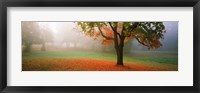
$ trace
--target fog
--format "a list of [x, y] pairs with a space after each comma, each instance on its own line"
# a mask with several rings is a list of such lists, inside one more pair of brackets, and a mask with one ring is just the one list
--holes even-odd
[[[31, 31], [30, 29], [32, 29], [35, 27], [30, 27], [30, 24], [24, 24], [27, 22], [22, 22], [23, 36], [27, 38], [22, 38], [23, 40], [21, 41], [25, 42], [22, 47], [25, 47], [26, 43], [32, 41], [37, 41], [37, 40], [33, 38], [36, 38], [38, 35], [39, 37], [38, 41], [42, 40], [41, 42], [31, 44], [33, 49], [40, 50], [41, 44], [42, 41], [46, 44], [46, 51], [61, 50], [61, 51], [76, 50], [96, 51], [113, 52], [114, 52], [114, 46], [115, 45], [111, 44], [106, 45], [102, 43], [103, 38], [100, 36], [97, 38], [93, 38], [87, 35], [80, 29], [75, 22], [33, 22], [36, 23], [39, 30], [35, 36], [35, 37], [32, 37], [34, 31], [37, 31], [35, 30]], [[165, 34], [164, 32], [164, 39], [161, 39], [162, 46], [160, 48], [156, 49], [152, 49], [150, 50], [146, 47], [140, 44], [135, 40], [134, 39], [130, 40], [125, 44], [124, 48], [124, 52], [131, 53], [129, 52], [140, 51], [160, 51], [177, 52], [178, 50], [178, 22], [163, 22], [165, 26], [166, 32]], [[43, 34], [39, 36], [40, 31], [41, 32], [45, 32]], [[27, 31], [29, 31], [30, 35], [27, 34]], [[32, 39], [28, 41], [28, 38], [32, 38]]]

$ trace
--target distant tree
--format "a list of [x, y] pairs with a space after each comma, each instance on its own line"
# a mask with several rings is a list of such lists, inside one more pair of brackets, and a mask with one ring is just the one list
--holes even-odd
[[[57, 31], [57, 36], [59, 36], [59, 40], [58, 40], [61, 44], [65, 44], [66, 48], [69, 49], [71, 47], [72, 48], [76, 48], [78, 43], [79, 43], [79, 41], [80, 37], [77, 36], [81, 36], [79, 35], [81, 34], [73, 30], [73, 27], [66, 27], [66, 24], [64, 23], [62, 24], [61, 24], [57, 27], [58, 33]], [[69, 46], [72, 44], [73, 46], [74, 47]], [[68, 35], [70, 36], [65, 36]]]
[[163, 34], [165, 31], [165, 27], [162, 22], [77, 22], [77, 24], [81, 29], [82, 32], [87, 35], [94, 38], [101, 36], [103, 37], [102, 43], [105, 44], [113, 44], [114, 42], [115, 49], [117, 56], [117, 65], [123, 65], [123, 49], [124, 45], [128, 40], [135, 39], [141, 44], [149, 48], [150, 49], [158, 48], [162, 45], [160, 41], [160, 39], [163, 39]]
[[40, 28], [40, 36], [41, 42], [40, 43], [42, 44], [41, 51], [46, 51], [46, 43], [49, 42], [53, 42], [53, 37], [51, 29], [48, 29], [50, 28], [46, 25], [42, 26]]
[[32, 51], [31, 50], [32, 45], [35, 44], [42, 44], [41, 51], [45, 51], [46, 50], [45, 43], [47, 42], [51, 42], [53, 37], [52, 33], [51, 33], [50, 29], [47, 29], [49, 28], [45, 26], [41, 26], [37, 23], [39, 22], [27, 21], [23, 21], [21, 25], [22, 31], [22, 43], [25, 47], [25, 51], [28, 52]]
[[40, 36], [39, 25], [35, 22], [23, 21], [21, 25], [22, 31], [22, 43], [25, 47], [25, 51], [28, 52], [30, 52], [32, 44], [41, 43], [37, 41], [40, 41], [40, 37], [39, 34]]

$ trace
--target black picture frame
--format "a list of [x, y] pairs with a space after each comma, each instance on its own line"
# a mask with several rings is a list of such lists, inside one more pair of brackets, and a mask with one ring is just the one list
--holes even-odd
[[[200, 67], [198, 54], [200, 51], [198, 47], [199, 47], [199, 40], [200, 32], [199, 34], [200, 28], [200, 0], [95, 0], [41, 0], [3, 0], [1, 1], [0, 2], [0, 35], [0, 56], [0, 89], [1, 93], [55, 93], [80, 93], [85, 92], [94, 93], [92, 92], [98, 93], [102, 92], [103, 93], [115, 92], [116, 93], [169, 93], [167, 92], [174, 93], [200, 93], [199, 87], [200, 79], [199, 67]], [[193, 7], [193, 20], [194, 24], [193, 29], [194, 27], [193, 41], [194, 45], [193, 46], [193, 52], [194, 56], [193, 58], [194, 66], [193, 64], [194, 69], [193, 71], [194, 75], [193, 78], [194, 86], [189, 87], [187, 86], [141, 86], [143, 87], [137, 86], [130, 87], [122, 86], [86, 86], [88, 87], [79, 86], [75, 87], [71, 86], [66, 87], [50, 86], [52, 87], [46, 86], [39, 86], [35, 87], [27, 86], [7, 86], [7, 31], [7, 7], [70, 7], [89, 7], [87, 6], [95, 7], [150, 7]]]

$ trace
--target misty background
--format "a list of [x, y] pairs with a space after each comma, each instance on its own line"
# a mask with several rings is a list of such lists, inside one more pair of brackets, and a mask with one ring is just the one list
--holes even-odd
[[[36, 51], [42, 49], [40, 48], [44, 46], [45, 43], [45, 51], [59, 51], [57, 50], [64, 51], [76, 50], [91, 51], [114, 52], [114, 46], [115, 45], [111, 44], [106, 45], [102, 43], [102, 35], [97, 38], [93, 38], [84, 34], [79, 28], [76, 24], [75, 22], [35, 22], [29, 23], [23, 20], [22, 24], [22, 28], [24, 32], [22, 32], [22, 36], [24, 37], [22, 41], [26, 43], [22, 43], [22, 49], [24, 49], [25, 45], [28, 42], [23, 40], [28, 39], [35, 41], [31, 48]], [[172, 21], [163, 22], [164, 26], [165, 24], [166, 33], [164, 33], [164, 39], [161, 39], [162, 46], [161, 47], [157, 49], [153, 49], [149, 50], [147, 47], [140, 44], [135, 40], [134, 39], [130, 40], [125, 44], [124, 49], [124, 53], [132, 53], [138, 51], [159, 52], [159, 51], [164, 52], [173, 52], [177, 53], [178, 51], [178, 22]], [[37, 40], [33, 38], [38, 37], [40, 38]], [[34, 26], [31, 25], [35, 24], [34, 25]]]

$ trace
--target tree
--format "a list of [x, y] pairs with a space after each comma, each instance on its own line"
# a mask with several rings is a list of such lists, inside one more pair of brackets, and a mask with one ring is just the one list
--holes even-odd
[[46, 25], [42, 25], [44, 26], [40, 26], [40, 30], [39, 28], [40, 34], [39, 33], [40, 39], [40, 43], [42, 44], [41, 51], [46, 51], [46, 43], [49, 42], [53, 42], [53, 37], [51, 29], [48, 29], [50, 28]]
[[38, 22], [28, 21], [23, 21], [21, 25], [22, 29], [22, 43], [25, 47], [25, 51], [28, 52], [32, 51], [31, 50], [32, 45], [35, 44], [42, 44], [41, 51], [45, 51], [46, 50], [45, 43], [48, 42], [52, 42], [53, 35], [52, 34], [49, 28], [45, 25], [41, 26]]
[[165, 27], [162, 22], [77, 22], [77, 24], [81, 29], [82, 32], [87, 35], [94, 38], [101, 36], [103, 37], [103, 41], [105, 44], [114, 43], [115, 49], [117, 56], [117, 65], [123, 65], [123, 49], [124, 45], [127, 41], [131, 39], [135, 39], [141, 44], [149, 48], [150, 49], [158, 48], [162, 45], [160, 41], [160, 39], [163, 39], [164, 35], [163, 35], [165, 31]]
[[39, 26], [37, 22], [35, 22], [23, 21], [21, 25], [22, 31], [22, 43], [25, 47], [25, 51], [28, 52], [30, 52], [32, 44], [40, 43], [37, 41], [40, 41], [39, 33], [40, 35]]

